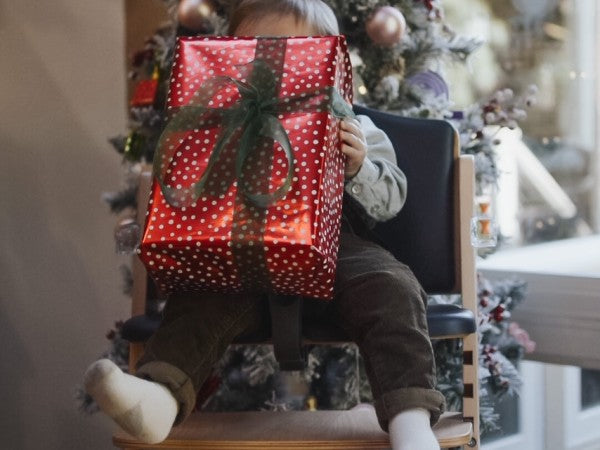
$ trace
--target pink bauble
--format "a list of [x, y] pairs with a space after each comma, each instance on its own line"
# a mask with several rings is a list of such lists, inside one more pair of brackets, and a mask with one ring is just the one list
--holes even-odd
[[202, 31], [207, 28], [209, 18], [215, 11], [215, 5], [213, 0], [181, 0], [178, 6], [177, 15], [178, 20], [181, 25], [193, 31]]
[[390, 6], [383, 6], [376, 11], [368, 20], [366, 24], [366, 31], [368, 35], [375, 44], [386, 46], [392, 46], [399, 43], [406, 31], [406, 21], [403, 15], [397, 8]]

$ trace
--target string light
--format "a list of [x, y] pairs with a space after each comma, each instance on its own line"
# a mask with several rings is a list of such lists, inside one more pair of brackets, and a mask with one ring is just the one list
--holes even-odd
[[570, 70], [572, 71], [569, 71], [569, 77], [572, 81], [578, 78], [585, 79], [591, 78], [595, 78], [594, 74], [589, 74], [588, 72], [584, 71], [578, 72], [574, 70]]

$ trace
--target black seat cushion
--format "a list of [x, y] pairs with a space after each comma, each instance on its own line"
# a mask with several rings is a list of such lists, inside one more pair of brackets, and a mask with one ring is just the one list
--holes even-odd
[[130, 342], [146, 342], [158, 328], [161, 322], [161, 317], [154, 315], [138, 315], [130, 318], [124, 322], [121, 328], [121, 334], [122, 338]]
[[437, 304], [428, 306], [427, 311], [427, 319], [430, 338], [436, 338], [460, 335], [466, 335], [476, 332], [476, 319], [474, 313], [470, 310], [456, 305], [446, 304]]
[[[159, 327], [161, 322], [161, 317], [154, 315], [138, 315], [132, 317], [124, 322], [121, 329], [121, 336], [126, 340], [133, 343], [142, 342], [146, 342]], [[237, 337], [235, 342], [240, 344], [249, 343], [267, 343], [271, 338], [271, 330], [266, 326], [265, 329], [256, 331], [252, 333], [244, 334]]]

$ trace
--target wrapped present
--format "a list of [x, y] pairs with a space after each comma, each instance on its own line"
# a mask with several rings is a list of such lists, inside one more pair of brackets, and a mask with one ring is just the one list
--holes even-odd
[[340, 36], [306, 38], [182, 37], [176, 46], [167, 103], [169, 120], [159, 142], [154, 162], [154, 178], [139, 255], [161, 291], [271, 292], [328, 299], [333, 294], [344, 180], [344, 156], [340, 150], [339, 119], [353, 114], [349, 105], [352, 93], [351, 69], [344, 38]]

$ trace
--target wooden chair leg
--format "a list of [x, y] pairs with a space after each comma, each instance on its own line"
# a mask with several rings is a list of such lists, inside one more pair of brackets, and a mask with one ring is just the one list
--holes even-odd
[[[477, 302], [477, 293], [475, 259], [475, 251], [470, 242], [470, 222], [474, 212], [474, 161], [472, 156], [463, 156], [459, 158], [457, 182], [458, 186], [460, 210], [458, 220], [460, 267], [460, 282], [463, 307], [473, 311], [476, 318], [478, 309]], [[463, 380], [464, 384], [463, 407], [464, 419], [473, 422], [473, 441], [469, 447], [478, 449], [480, 445], [479, 408], [479, 386], [478, 369], [479, 349], [478, 336], [477, 332], [463, 338]]]
[[478, 361], [478, 339], [477, 334], [472, 334], [463, 339], [463, 379], [464, 383], [463, 406], [463, 418], [473, 423], [473, 437], [470, 448], [480, 449], [479, 408], [479, 386], [477, 369]]

